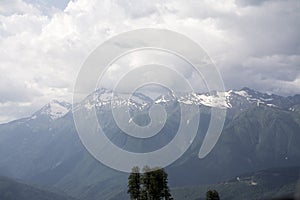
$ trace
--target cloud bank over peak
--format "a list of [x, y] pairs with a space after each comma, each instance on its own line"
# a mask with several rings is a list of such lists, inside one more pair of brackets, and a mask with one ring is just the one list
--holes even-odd
[[276, 0], [257, 1], [243, 0], [206, 0], [202, 1], [156, 0], [152, 1], [144, 0], [137, 1], [131, 0], [82, 0], [70, 1], [30, 0], [2, 0], [0, 4], [0, 67], [1, 71], [0, 80], [0, 122], [2, 122], [29, 115], [37, 108], [41, 106], [53, 98], [71, 100], [74, 82], [81, 66], [89, 54], [102, 42], [116, 34], [135, 29], [148, 27], [169, 29], [186, 35], [201, 45], [207, 52], [216, 64], [224, 79], [225, 85], [228, 89], [239, 88], [246, 86], [259, 90], [285, 95], [300, 93], [300, 2], [296, 0], [288, 0], [284, 1]]

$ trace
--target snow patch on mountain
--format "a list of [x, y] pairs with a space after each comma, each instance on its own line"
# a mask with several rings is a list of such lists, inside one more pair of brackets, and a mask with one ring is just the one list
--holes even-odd
[[194, 93], [188, 94], [185, 96], [183, 96], [179, 97], [178, 102], [186, 104], [202, 105], [210, 107], [227, 108], [231, 108], [231, 105], [229, 101], [228, 100], [228, 93], [224, 92], [226, 93], [217, 92], [217, 93], [213, 95], [207, 94], [200, 94]]
[[[55, 120], [64, 116], [71, 110], [71, 104], [66, 102], [61, 102], [56, 100], [52, 100], [52, 101], [43, 107], [38, 114], [42, 115], [46, 115], [50, 117], [53, 120]], [[33, 119], [37, 116], [35, 115], [34, 115], [30, 118]]]
[[230, 92], [234, 93], [240, 96], [247, 98], [249, 97], [249, 95], [246, 91], [242, 90], [238, 91], [233, 91], [231, 90]]

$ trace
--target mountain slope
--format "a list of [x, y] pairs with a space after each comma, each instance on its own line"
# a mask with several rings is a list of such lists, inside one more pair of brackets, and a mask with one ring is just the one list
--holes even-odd
[[210, 183], [217, 182], [221, 180], [225, 180], [237, 174], [275, 167], [294, 166], [300, 166], [300, 151], [299, 147], [300, 137], [300, 125], [293, 112], [275, 109], [265, 106], [255, 106], [238, 115], [227, 123], [218, 142], [212, 151], [208, 156], [201, 160], [197, 156], [197, 154], [192, 154], [201, 146], [201, 141], [195, 144], [194, 149], [184, 155], [186, 161], [176, 166], [170, 168], [170, 175], [176, 177], [173, 181], [177, 183], [181, 182], [183, 184]]

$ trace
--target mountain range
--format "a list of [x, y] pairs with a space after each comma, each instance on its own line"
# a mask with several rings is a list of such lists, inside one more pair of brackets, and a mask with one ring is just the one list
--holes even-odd
[[[205, 184], [211, 184], [228, 180], [241, 174], [277, 167], [285, 167], [300, 166], [300, 95], [285, 97], [277, 95], [263, 93], [247, 88], [225, 92], [201, 93], [182, 93], [176, 96], [171, 92], [159, 95], [154, 98], [138, 92], [133, 94], [130, 99], [125, 99], [120, 95], [113, 95], [113, 91], [101, 88], [88, 96], [82, 101], [74, 105], [72, 108], [89, 110], [96, 107], [99, 122], [111, 140], [117, 145], [128, 150], [143, 152], [160, 148], [173, 138], [177, 130], [180, 117], [180, 104], [199, 106], [201, 111], [198, 133], [191, 146], [182, 157], [166, 169], [169, 175], [169, 182], [172, 187], [178, 187]], [[92, 157], [83, 146], [76, 131], [74, 123], [71, 103], [53, 100], [31, 116], [0, 125], [0, 175], [20, 180], [27, 183], [40, 185], [57, 189], [79, 199], [111, 199], [126, 192], [127, 178], [128, 174], [116, 171], [105, 166]], [[141, 125], [149, 124], [148, 110], [155, 104], [162, 105], [169, 114], [165, 125], [158, 135], [148, 140], [138, 140], [125, 135], [118, 127], [114, 121], [111, 111], [112, 106], [129, 107], [133, 121]], [[210, 121], [210, 109], [214, 107], [227, 110], [224, 128], [218, 142], [211, 152], [203, 159], [198, 159], [198, 153]]]

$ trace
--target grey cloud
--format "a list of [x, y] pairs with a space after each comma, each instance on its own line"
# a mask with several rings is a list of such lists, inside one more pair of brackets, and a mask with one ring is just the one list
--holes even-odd
[[39, 75], [35, 76], [33, 80], [34, 80], [36, 84], [44, 85], [49, 87], [56, 88], [67, 88], [69, 87], [69, 83], [65, 80], [62, 80], [61, 77], [56, 77], [55, 75], [51, 74], [50, 74], [46, 76]]
[[258, 6], [264, 3], [264, 2], [273, 1], [271, 0], [237, 0], [235, 1], [238, 5], [243, 6]]
[[300, 7], [298, 3], [294, 1], [289, 2], [287, 1], [278, 3], [278, 2], [266, 4], [260, 7], [256, 7], [248, 10], [243, 16], [239, 16], [233, 17], [229, 20], [224, 22], [225, 25], [231, 24], [227, 28], [229, 28], [245, 41], [243, 48], [249, 49], [250, 53], [257, 56], [262, 56], [278, 54], [285, 54], [289, 55], [294, 54], [299, 54], [300, 40], [299, 42], [300, 22], [299, 20], [300, 16], [299, 12]]
[[64, 9], [67, 5], [70, 0], [25, 0], [28, 2], [33, 4], [37, 4], [43, 6], [52, 6], [58, 8], [62, 10], [64, 10]]
[[31, 100], [35, 97], [37, 96], [41, 96], [42, 94], [38, 91], [34, 89], [28, 88], [24, 82], [17, 80], [12, 80], [2, 75], [0, 75], [0, 103], [13, 102], [27, 102]]
[[227, 89], [240, 89], [245, 86], [264, 92], [271, 92], [276, 94], [288, 96], [300, 93], [300, 84], [299, 80], [300, 76], [299, 63], [299, 56], [293, 56], [289, 57], [283, 56], [272, 56], [274, 57], [251, 58], [244, 62], [239, 65], [231, 65], [231, 66], [221, 70]]
[[251, 60], [248, 62], [244, 64], [243, 68], [247, 71], [251, 71], [251, 72], [253, 76], [256, 74], [261, 74], [262, 79], [273, 79], [274, 81], [278, 80], [279, 81], [285, 81], [292, 82], [296, 80], [300, 75], [299, 65], [300, 63], [300, 56], [292, 56], [288, 57], [284, 56], [274, 56], [270, 57], [258, 59], [256, 57], [252, 62]]
[[300, 86], [295, 81], [300, 77], [300, 42], [299, 38], [300, 32], [300, 13], [299, 15], [300, 6], [299, 1], [269, 1], [250, 7], [242, 8], [239, 14], [228, 15], [219, 21], [218, 26], [220, 29], [232, 34], [232, 39], [235, 43], [227, 48], [228, 53], [226, 53], [219, 65], [221, 71], [226, 85], [228, 89], [234, 88], [239, 89], [245, 86], [259, 90], [263, 92], [268, 91], [283, 95], [290, 95], [300, 92]]

